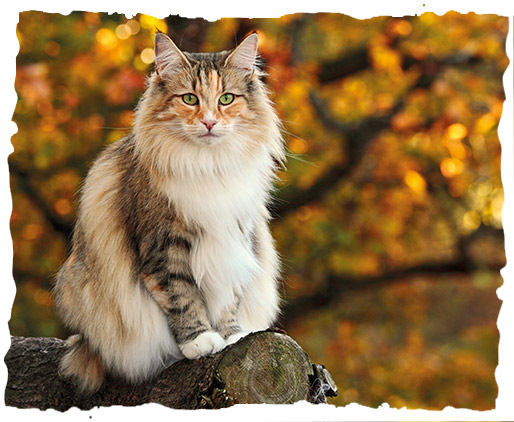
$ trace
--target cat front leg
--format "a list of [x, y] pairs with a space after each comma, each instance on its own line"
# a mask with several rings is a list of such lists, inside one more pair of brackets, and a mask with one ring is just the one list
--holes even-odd
[[219, 319], [216, 324], [216, 329], [225, 340], [227, 346], [228, 345], [233, 344], [243, 337], [249, 334], [249, 331], [244, 331], [241, 327], [237, 319], [237, 311], [240, 301], [238, 297], [236, 301], [232, 306], [228, 306], [222, 313]]
[[206, 305], [202, 295], [192, 274], [189, 263], [190, 259], [191, 242], [187, 235], [181, 228], [178, 221], [174, 220], [172, 224], [173, 234], [164, 232], [160, 237], [156, 237], [152, 231], [143, 234], [138, 247], [141, 265], [140, 270], [141, 278], [147, 290], [162, 310], [167, 316], [169, 328], [181, 352], [186, 358], [195, 359], [221, 350], [225, 345], [225, 340], [214, 329], [208, 317]]
[[170, 329], [175, 338], [179, 348], [185, 357], [189, 359], [196, 359], [217, 352], [225, 347], [226, 343], [223, 337], [214, 330], [209, 320], [204, 302], [193, 278], [186, 274], [182, 274], [166, 272], [161, 272], [156, 274], [148, 275], [142, 277], [147, 288], [162, 309], [167, 314]]

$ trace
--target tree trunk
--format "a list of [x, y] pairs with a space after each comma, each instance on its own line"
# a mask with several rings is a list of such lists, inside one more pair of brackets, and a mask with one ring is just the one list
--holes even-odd
[[136, 385], [130, 384], [119, 378], [108, 375], [102, 388], [90, 396], [78, 394], [72, 381], [61, 377], [58, 371], [59, 363], [66, 347], [65, 341], [54, 338], [34, 338], [12, 337], [12, 344], [5, 358], [8, 369], [8, 380], [5, 395], [6, 405], [22, 408], [56, 409], [64, 411], [72, 407], [87, 409], [97, 406], [123, 405], [132, 406], [147, 403], [157, 403], [173, 408], [189, 409], [226, 407], [236, 403], [292, 403], [302, 400], [318, 403], [326, 403], [326, 396], [335, 395], [337, 390], [327, 371], [320, 365], [312, 365], [307, 355], [294, 340], [282, 333], [268, 330], [251, 334], [216, 354], [192, 361], [186, 359], [176, 362], [155, 378]]

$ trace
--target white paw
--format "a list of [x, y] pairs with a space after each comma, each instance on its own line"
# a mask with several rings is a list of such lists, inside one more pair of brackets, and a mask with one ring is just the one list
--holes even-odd
[[207, 331], [197, 336], [194, 340], [185, 343], [179, 346], [185, 357], [189, 359], [197, 359], [203, 356], [209, 355], [217, 352], [225, 347], [225, 341], [217, 332], [211, 331]]
[[241, 331], [229, 336], [226, 340], [226, 345], [229, 345], [235, 343], [239, 340], [244, 337], [250, 333], [249, 331]]

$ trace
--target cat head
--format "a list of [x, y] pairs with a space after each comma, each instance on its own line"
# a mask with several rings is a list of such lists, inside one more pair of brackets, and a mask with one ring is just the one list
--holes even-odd
[[155, 37], [155, 70], [149, 79], [147, 89], [137, 108], [134, 128], [142, 150], [153, 151], [156, 155], [176, 154], [188, 152], [205, 155], [210, 153], [220, 155], [224, 151], [235, 159], [238, 154], [250, 154], [266, 146], [277, 159], [282, 160], [282, 142], [278, 121], [261, 78], [263, 73], [258, 66], [258, 33], [249, 34], [234, 50], [211, 53], [193, 53], [181, 51], [165, 33], [157, 33]]

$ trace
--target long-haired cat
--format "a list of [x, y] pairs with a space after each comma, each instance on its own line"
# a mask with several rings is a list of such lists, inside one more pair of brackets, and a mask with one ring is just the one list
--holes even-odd
[[77, 377], [81, 390], [93, 392], [101, 386], [106, 370], [135, 383], [155, 374], [172, 361], [185, 358], [194, 359], [216, 352], [252, 331], [269, 328], [280, 312], [277, 280], [279, 264], [268, 226], [269, 215], [266, 207], [277, 164], [283, 162], [284, 153], [279, 124], [257, 66], [257, 33], [250, 34], [234, 50], [215, 53], [183, 53], [163, 32], [155, 35], [155, 70], [149, 78], [147, 88], [138, 105], [131, 134], [106, 148], [92, 166], [82, 188], [70, 255], [58, 273], [54, 290], [57, 308], [67, 327], [75, 334], [68, 341], [69, 347], [60, 367], [63, 375]]

